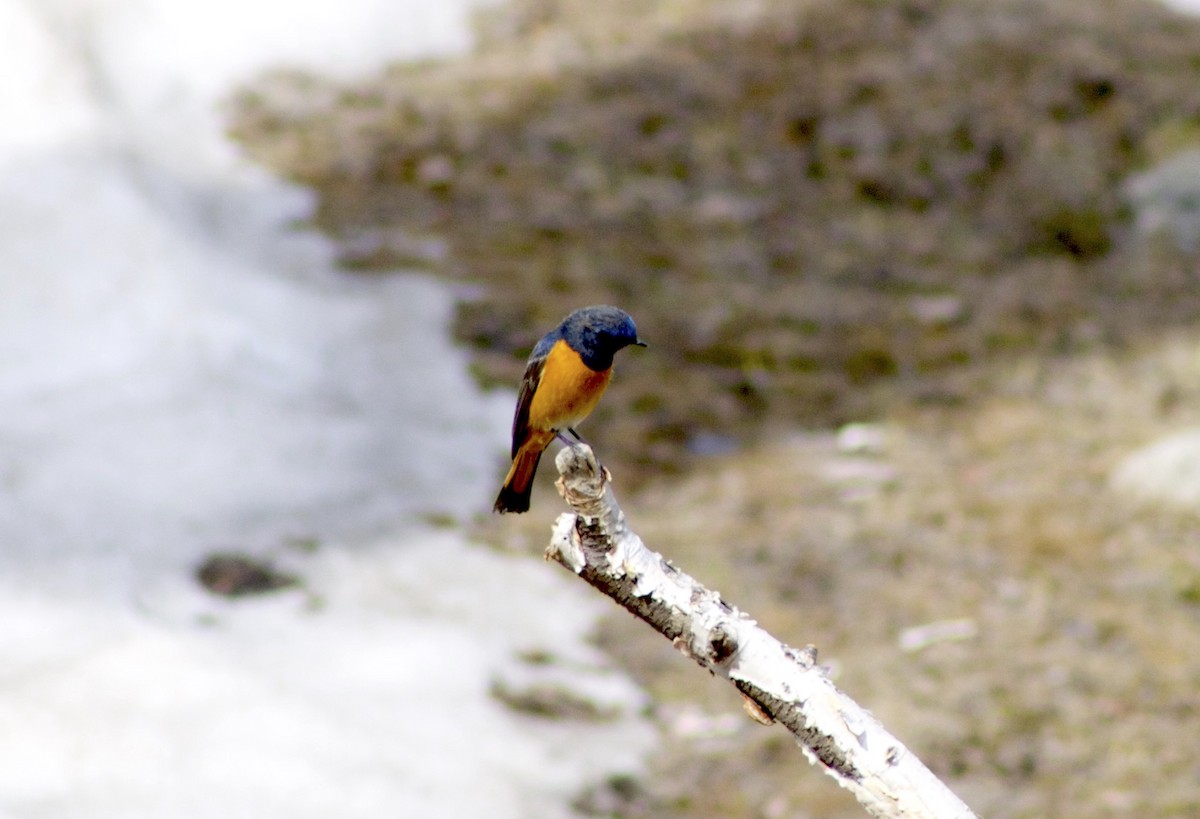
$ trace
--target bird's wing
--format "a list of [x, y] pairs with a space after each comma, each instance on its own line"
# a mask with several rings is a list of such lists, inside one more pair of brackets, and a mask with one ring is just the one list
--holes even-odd
[[512, 451], [511, 456], [515, 459], [518, 451], [529, 435], [529, 413], [533, 397], [540, 382], [547, 359], [548, 353], [530, 358], [520, 385], [517, 405], [513, 423], [512, 436]]

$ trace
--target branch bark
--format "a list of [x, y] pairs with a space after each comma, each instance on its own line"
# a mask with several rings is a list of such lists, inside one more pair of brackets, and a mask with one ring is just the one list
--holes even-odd
[[816, 648], [793, 649], [774, 638], [743, 613], [644, 546], [640, 538], [630, 530], [610, 488], [610, 477], [585, 444], [562, 449], [555, 461], [560, 473], [557, 488], [574, 513], [558, 517], [546, 556], [561, 563], [664, 635], [674, 646], [710, 672], [729, 681], [766, 716], [784, 725], [794, 736], [807, 758], [852, 792], [871, 815], [881, 818], [965, 819], [976, 815], [870, 714], [833, 685], [816, 662]]

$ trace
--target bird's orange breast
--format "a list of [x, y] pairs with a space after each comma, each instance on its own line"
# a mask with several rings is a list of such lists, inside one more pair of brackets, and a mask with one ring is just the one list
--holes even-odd
[[560, 340], [555, 343], [547, 357], [537, 388], [531, 400], [529, 412], [529, 425], [532, 429], [559, 430], [574, 426], [584, 419], [595, 407], [611, 379], [612, 369], [597, 372], [586, 366], [578, 354], [564, 341]]

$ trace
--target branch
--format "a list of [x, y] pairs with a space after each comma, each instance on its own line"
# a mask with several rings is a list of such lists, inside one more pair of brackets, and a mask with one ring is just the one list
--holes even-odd
[[870, 714], [834, 686], [816, 662], [816, 650], [812, 645], [798, 651], [778, 641], [748, 617], [644, 546], [640, 538], [630, 530], [609, 486], [611, 476], [597, 462], [588, 445], [564, 448], [556, 458], [559, 492], [576, 513], [559, 516], [546, 555], [570, 569], [665, 636], [676, 648], [713, 674], [729, 680], [760, 712], [765, 721], [779, 721], [793, 734], [807, 757], [852, 792], [873, 817], [934, 819], [974, 817], [974, 813]]

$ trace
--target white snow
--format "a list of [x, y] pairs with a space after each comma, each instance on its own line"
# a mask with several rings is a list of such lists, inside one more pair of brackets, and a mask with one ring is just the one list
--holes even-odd
[[[326, 241], [288, 226], [309, 213], [311, 196], [248, 164], [221, 135], [220, 100], [256, 72], [285, 63], [340, 76], [374, 69], [387, 60], [451, 53], [466, 47], [468, 1], [427, 3], [418, 0], [0, 0], [0, 313], [0, 815], [54, 817], [557, 816], [576, 789], [610, 771], [633, 769], [652, 736], [634, 715], [641, 695], [580, 640], [602, 604], [552, 565], [494, 554], [420, 522], [428, 512], [460, 519], [488, 510], [504, 449], [513, 396], [479, 394], [466, 376], [466, 358], [447, 338], [452, 299], [442, 286], [415, 275], [356, 278], [335, 272]], [[549, 650], [585, 685], [631, 707], [611, 724], [556, 723], [512, 714], [487, 694], [492, 681], [537, 675], [516, 657], [523, 649]], [[206, 594], [191, 577], [197, 562], [218, 547], [267, 556], [304, 579], [304, 588], [230, 602]]]

